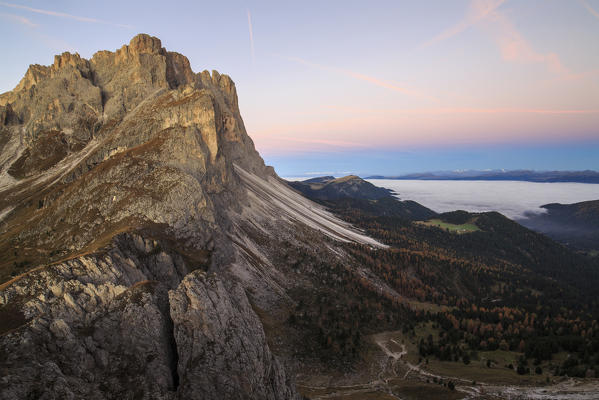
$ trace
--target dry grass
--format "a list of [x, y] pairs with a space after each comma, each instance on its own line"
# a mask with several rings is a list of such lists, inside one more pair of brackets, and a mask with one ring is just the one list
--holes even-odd
[[69, 146], [65, 134], [59, 131], [46, 131], [40, 133], [38, 137], [30, 148], [26, 149], [21, 156], [11, 166], [7, 172], [18, 180], [32, 175], [38, 172], [46, 170], [55, 165], [67, 155], [69, 151]]
[[[101, 217], [95, 209], [87, 211], [90, 198], [82, 198], [67, 211], [72, 215], [79, 214], [76, 223], [67, 223], [64, 218], [59, 217], [65, 213], [58, 208], [64, 199], [75, 198], [85, 191], [86, 186], [92, 181], [104, 181], [103, 176], [110, 174], [110, 169], [117, 168], [132, 169], [151, 153], [157, 152], [164, 143], [165, 135], [161, 134], [143, 144], [111, 157], [83, 174], [76, 180], [67, 184], [56, 184], [50, 187], [42, 185], [28, 187], [21, 193], [27, 182], [3, 193], [4, 201], [0, 201], [2, 208], [11, 204], [19, 204], [2, 223], [3, 231], [0, 236], [0, 282], [6, 282], [25, 273], [35, 267], [63, 261], [93, 252], [107, 245], [113, 237], [121, 233], [141, 229], [148, 223], [131, 217], [109, 224], [104, 224], [98, 228], [94, 238], [81, 249], [73, 251], [73, 239], [87, 236], [81, 227], [89, 224]], [[147, 195], [159, 201], [157, 193], [141, 193], [134, 188], [129, 188], [129, 197]], [[96, 191], [108, 190], [108, 183], [104, 189], [100, 184]], [[205, 259], [205, 255], [194, 257], [196, 262], [201, 258]], [[127, 202], [115, 206], [127, 207]]]

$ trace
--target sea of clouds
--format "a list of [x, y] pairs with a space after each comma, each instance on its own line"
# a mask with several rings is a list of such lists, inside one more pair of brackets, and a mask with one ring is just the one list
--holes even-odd
[[458, 209], [474, 212], [497, 211], [512, 219], [522, 218], [526, 212], [545, 212], [540, 206], [549, 203], [561, 203], [566, 204], [599, 199], [599, 184], [565, 183], [540, 183], [513, 181], [436, 181], [371, 179], [367, 180], [377, 186], [393, 189], [401, 200], [413, 200], [437, 212], [453, 211]]

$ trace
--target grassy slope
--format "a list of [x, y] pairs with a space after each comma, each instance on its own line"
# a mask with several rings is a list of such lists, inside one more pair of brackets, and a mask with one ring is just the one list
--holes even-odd
[[473, 223], [475, 222], [470, 223], [460, 224], [453, 224], [445, 222], [440, 219], [432, 219], [421, 223], [422, 225], [437, 227], [445, 230], [449, 232], [460, 234], [468, 233], [478, 231], [481, 229]]

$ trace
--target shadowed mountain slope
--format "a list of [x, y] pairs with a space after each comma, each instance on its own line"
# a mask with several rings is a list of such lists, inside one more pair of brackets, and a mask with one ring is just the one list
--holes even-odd
[[354, 175], [350, 175], [345, 177], [335, 179], [334, 177], [322, 177], [314, 178], [303, 181], [289, 181], [290, 185], [301, 192], [308, 197], [320, 200], [335, 200], [343, 198], [349, 198], [377, 200], [392, 194], [390, 190], [378, 187]]
[[404, 218], [408, 220], [424, 220], [436, 216], [435, 212], [411, 200], [400, 201], [395, 198], [393, 190], [378, 187], [354, 175], [337, 178], [327, 176], [314, 178], [302, 181], [289, 181], [289, 185], [300, 192], [305, 196], [326, 206], [333, 204], [337, 208], [343, 205], [349, 208], [354, 207], [373, 215], [382, 216], [391, 216]]
[[524, 218], [517, 220], [523, 225], [538, 232], [544, 233], [555, 240], [577, 249], [586, 250], [599, 250], [599, 200], [569, 204], [549, 204], [541, 206], [546, 210], [546, 213], [538, 214], [529, 214]]

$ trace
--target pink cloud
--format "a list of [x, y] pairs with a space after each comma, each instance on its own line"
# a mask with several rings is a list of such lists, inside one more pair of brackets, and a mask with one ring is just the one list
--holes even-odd
[[412, 96], [427, 100], [438, 101], [438, 99], [432, 96], [423, 93], [417, 90], [406, 88], [390, 82], [356, 72], [344, 69], [313, 63], [297, 57], [286, 57], [287, 60], [311, 67], [344, 75], [352, 78], [370, 83], [377, 86]]
[[[448, 39], [462, 32], [473, 25], [478, 25], [487, 31], [498, 46], [503, 59], [510, 62], [516, 62], [526, 64], [544, 64], [549, 71], [566, 79], [578, 78], [583, 75], [573, 73], [564, 66], [558, 55], [552, 52], [546, 53], [541, 53], [535, 50], [532, 45], [528, 42], [504, 13], [499, 8], [506, 0], [472, 0], [465, 17], [452, 27], [446, 30], [424, 44], [426, 46]], [[589, 11], [595, 15], [595, 11], [583, 2]]]
[[447, 114], [547, 114], [551, 115], [582, 114], [599, 114], [599, 109], [549, 109], [527, 108], [511, 108], [507, 107], [489, 108], [457, 107], [424, 108], [404, 109], [368, 109], [353, 107], [344, 107], [329, 105], [324, 107], [334, 110], [355, 114]]
[[469, 7], [467, 15], [459, 22], [453, 26], [447, 29], [423, 44], [424, 47], [429, 46], [450, 38], [464, 31], [485, 18], [492, 13], [503, 4], [506, 0], [483, 0], [479, 1], [473, 1]]
[[581, 0], [581, 1], [584, 6], [589, 12], [590, 13], [598, 19], [599, 19], [599, 12], [594, 9], [589, 5], [587, 1], [583, 0]]
[[578, 76], [564, 66], [558, 55], [552, 52], [546, 53], [538, 53], [532, 46], [522, 35], [508, 18], [502, 13], [498, 11], [494, 11], [489, 19], [490, 24], [486, 26], [500, 49], [501, 54], [504, 60], [513, 62], [526, 63], [538, 63], [545, 64], [548, 70], [557, 75], [567, 78], [573, 78]]
[[[366, 149], [376, 147], [394, 146], [480, 144], [542, 140], [546, 142], [554, 141], [587, 139], [596, 137], [596, 130], [592, 129], [599, 121], [599, 109], [559, 109], [498, 107], [494, 108], [450, 107], [403, 109], [371, 109], [362, 107], [322, 106], [329, 111], [327, 120], [307, 122], [305, 118], [280, 121], [269, 121], [248, 130], [258, 148], [270, 154], [279, 154], [306, 151], [342, 151], [350, 149]], [[315, 113], [320, 114], [320, 110], [314, 109]]]

